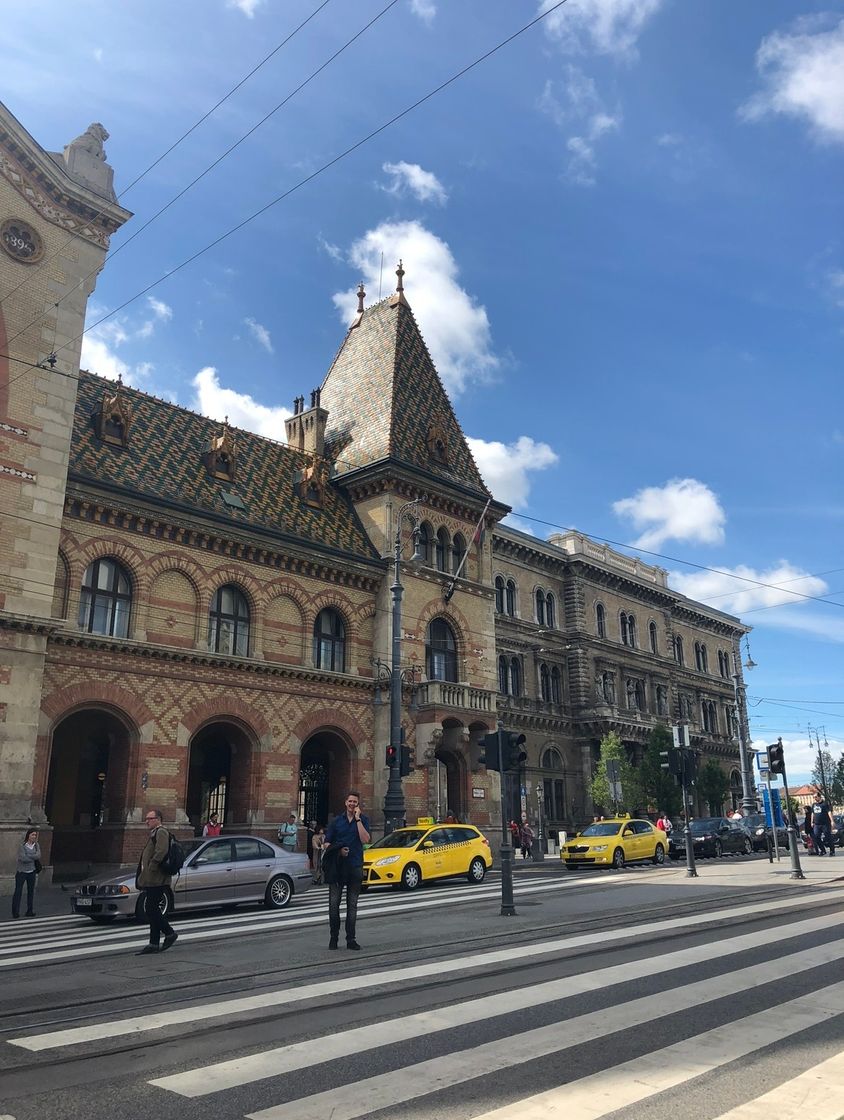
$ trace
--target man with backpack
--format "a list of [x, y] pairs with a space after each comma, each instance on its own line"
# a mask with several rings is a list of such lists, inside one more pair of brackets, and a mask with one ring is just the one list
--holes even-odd
[[[140, 858], [135, 886], [144, 891], [144, 913], [150, 927], [149, 944], [136, 955], [145, 955], [169, 949], [179, 937], [161, 912], [161, 905], [171, 882], [172, 872], [169, 866], [171, 835], [167, 829], [163, 827], [161, 810], [150, 808], [145, 815], [145, 822], [149, 830], [149, 836]], [[163, 943], [158, 947], [163, 933]]]

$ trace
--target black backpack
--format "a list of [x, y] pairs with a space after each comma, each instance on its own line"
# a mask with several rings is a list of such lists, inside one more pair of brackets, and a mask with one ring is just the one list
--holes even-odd
[[160, 869], [166, 874], [174, 876], [179, 874], [186, 858], [184, 849], [170, 832], [169, 837], [168, 853], [160, 863]]

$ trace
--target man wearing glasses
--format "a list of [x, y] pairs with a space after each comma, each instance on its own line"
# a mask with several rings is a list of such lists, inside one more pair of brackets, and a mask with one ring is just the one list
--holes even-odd
[[[157, 809], [149, 809], [145, 816], [145, 822], [149, 830], [149, 835], [139, 862], [135, 885], [144, 892], [145, 917], [150, 927], [149, 944], [136, 955], [145, 955], [166, 950], [176, 942], [178, 935], [161, 912], [161, 906], [172, 877], [160, 867], [168, 853], [170, 841], [169, 831], [163, 827], [161, 811]], [[163, 944], [159, 945], [163, 933]]]

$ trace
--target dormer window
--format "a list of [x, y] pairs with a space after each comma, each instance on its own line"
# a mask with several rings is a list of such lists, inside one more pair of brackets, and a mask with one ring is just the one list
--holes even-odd
[[449, 464], [449, 451], [447, 435], [441, 422], [434, 420], [429, 428], [426, 442], [430, 458], [439, 464]]
[[237, 447], [226, 417], [223, 428], [219, 435], [211, 439], [207, 447], [203, 458], [208, 474], [223, 481], [231, 482], [235, 480], [236, 469]]
[[322, 508], [325, 503], [326, 492], [330, 477], [330, 466], [325, 459], [315, 457], [313, 461], [301, 471], [297, 485], [298, 496], [309, 505], [315, 508]]
[[132, 408], [123, 395], [122, 381], [118, 379], [114, 392], [106, 392], [102, 399], [99, 411], [94, 415], [98, 437], [104, 442], [115, 446], [124, 447], [128, 446], [128, 439], [132, 418]]

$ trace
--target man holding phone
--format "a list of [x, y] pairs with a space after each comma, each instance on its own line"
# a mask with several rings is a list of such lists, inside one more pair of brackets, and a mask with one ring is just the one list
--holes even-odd
[[371, 832], [369, 820], [360, 810], [360, 794], [356, 791], [350, 791], [345, 800], [345, 811], [333, 820], [326, 831], [324, 853], [324, 860], [329, 856], [327, 863], [331, 868], [330, 872], [326, 871], [326, 880], [329, 884], [329, 919], [330, 933], [329, 950], [337, 950], [340, 927], [340, 905], [344, 886], [346, 890], [346, 912], [345, 923], [346, 945], [349, 950], [357, 950], [361, 948], [355, 937], [357, 907], [363, 878], [363, 845], [370, 842]]

